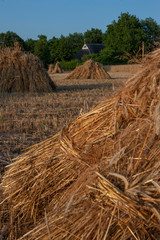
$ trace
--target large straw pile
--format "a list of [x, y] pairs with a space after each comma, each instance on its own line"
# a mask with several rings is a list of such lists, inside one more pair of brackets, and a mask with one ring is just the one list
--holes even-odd
[[82, 116], [73, 122], [60, 133], [44, 142], [34, 146], [27, 152], [15, 159], [7, 171], [1, 185], [4, 200], [1, 205], [2, 210], [1, 219], [4, 234], [9, 231], [9, 239], [45, 239], [69, 240], [76, 239], [95, 240], [110, 239], [115, 240], [160, 239], [160, 122], [160, 50], [157, 50], [147, 57], [145, 64], [142, 70], [129, 80], [124, 88], [111, 98], [107, 100], [100, 106]]
[[105, 70], [101, 64], [92, 60], [88, 60], [81, 66], [76, 67], [69, 75], [67, 75], [66, 79], [110, 79], [110, 77], [108, 73]]
[[56, 88], [54, 83], [53, 82], [50, 78], [46, 71], [43, 67], [42, 64], [38, 58], [32, 54], [26, 53], [21, 51], [20, 47], [16, 45], [14, 49], [8, 48], [8, 47], [1, 50], [0, 51], [0, 92], [50, 92]]

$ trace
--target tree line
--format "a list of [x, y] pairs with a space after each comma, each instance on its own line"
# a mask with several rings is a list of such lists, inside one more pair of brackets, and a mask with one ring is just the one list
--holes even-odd
[[[22, 48], [26, 51], [30, 52], [40, 58], [46, 68], [50, 63], [54, 64], [58, 61], [67, 63], [71, 62], [75, 62], [77, 65], [77, 61], [73, 59], [74, 55], [81, 49], [84, 43], [102, 43], [106, 46], [100, 53], [99, 55], [93, 54], [86, 57], [90, 58], [103, 64], [109, 64], [126, 63], [130, 57], [130, 59], [136, 55], [137, 58], [141, 58], [143, 52], [148, 53], [159, 44], [160, 40], [160, 27], [154, 19], [150, 18], [146, 18], [145, 20], [141, 20], [134, 15], [130, 15], [129, 13], [121, 13], [117, 21], [114, 20], [111, 24], [107, 25], [107, 30], [103, 33], [102, 30], [93, 28], [91, 30], [87, 30], [84, 34], [75, 32], [77, 33], [70, 34], [66, 36], [61, 35], [60, 38], [53, 37], [47, 41], [47, 36], [43, 35], [39, 35], [37, 40], [29, 39], [25, 41], [19, 36], [16, 33], [9, 31], [5, 33], [0, 33], [0, 47], [9, 46], [11, 48], [16, 40]], [[81, 61], [85, 60], [85, 56], [83, 60]]]

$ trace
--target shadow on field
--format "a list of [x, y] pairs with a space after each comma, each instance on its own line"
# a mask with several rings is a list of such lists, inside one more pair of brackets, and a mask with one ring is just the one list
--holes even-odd
[[65, 85], [57, 86], [57, 92], [66, 91], [70, 91], [85, 90], [89, 90], [103, 88], [109, 88], [109, 89], [114, 87], [118, 87], [122, 85], [121, 84], [115, 83], [104, 83], [100, 84], [95, 84], [79, 85]]
[[127, 81], [128, 77], [112, 77], [113, 80], [118, 79], [116, 80], [121, 80], [121, 79], [125, 80], [126, 79]]

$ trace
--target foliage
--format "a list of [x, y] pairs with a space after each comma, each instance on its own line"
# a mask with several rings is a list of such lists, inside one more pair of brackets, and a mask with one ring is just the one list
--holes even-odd
[[152, 48], [157, 44], [155, 43], [160, 41], [160, 27], [156, 22], [156, 21], [151, 18], [146, 18], [145, 20], [141, 20], [141, 24], [143, 32], [143, 39], [145, 46], [145, 50], [148, 51], [152, 50]]
[[60, 62], [61, 66], [64, 71], [71, 70], [75, 69], [76, 67], [82, 64], [79, 60], [75, 60], [65, 61], [64, 60]]
[[101, 57], [103, 61], [107, 61], [113, 59], [118, 56], [125, 56], [127, 52], [128, 53], [133, 53], [133, 51], [138, 51], [142, 44], [143, 37], [143, 33], [139, 19], [134, 16], [135, 15], [130, 15], [127, 13], [122, 13], [117, 22], [115, 21], [111, 24], [107, 26], [107, 30], [105, 34], [105, 38], [104, 42], [106, 47], [105, 49], [101, 51]]
[[141, 20], [141, 21], [135, 16], [128, 13], [122, 13], [119, 17], [117, 22], [113, 20], [112, 24], [111, 24], [107, 26], [107, 30], [104, 36], [104, 39], [105, 49], [101, 51], [100, 57], [101, 61], [105, 64], [111, 64], [122, 62], [120, 63], [125, 63], [125, 59], [127, 59], [128, 54], [132, 57], [136, 56], [134, 55], [138, 53], [139, 53], [142, 48], [142, 44], [144, 43], [145, 52], [146, 52], [154, 46], [154, 42], [159, 40], [160, 38], [160, 28], [157, 24], [152, 18], [148, 18], [145, 20]]
[[25, 42], [26, 50], [32, 53], [33, 55], [34, 53], [34, 51], [36, 40], [34, 40], [30, 38], [29, 40], [28, 38]]
[[69, 34], [69, 37], [72, 44], [71, 49], [72, 47], [72, 55], [74, 56], [82, 47], [84, 43], [84, 35], [81, 33], [76, 33], [72, 34]]
[[104, 47], [106, 48], [101, 51], [99, 56], [98, 57], [98, 61], [104, 65], [110, 65], [119, 64], [123, 64], [127, 63], [127, 59], [126, 61], [125, 58], [121, 58], [120, 56], [116, 57], [116, 53], [114, 49], [108, 47]]
[[54, 62], [60, 61], [59, 56], [59, 51], [60, 53], [59, 46], [59, 39], [54, 37], [48, 41], [48, 45], [50, 54], [50, 58], [49, 62], [52, 63], [56, 63]]
[[69, 36], [65, 37], [63, 35], [58, 39], [54, 37], [50, 40], [49, 40], [50, 58], [50, 63], [54, 63], [58, 61], [70, 61], [77, 52], [82, 48], [84, 41], [83, 35], [78, 33], [73, 33], [75, 34], [69, 34]]
[[25, 50], [30, 52], [40, 58], [46, 68], [47, 68], [48, 64], [54, 64], [58, 61], [64, 62], [65, 64], [69, 64], [74, 65], [74, 61], [71, 61], [75, 55], [83, 46], [84, 42], [89, 43], [104, 43], [106, 48], [102, 50], [99, 56], [95, 55], [84, 56], [82, 60], [92, 59], [96, 61], [100, 62], [104, 64], [113, 64], [126, 63], [129, 55], [131, 59], [138, 55], [138, 58], [141, 58], [142, 52], [142, 44], [144, 47], [144, 52], [146, 53], [152, 50], [160, 42], [160, 26], [151, 18], [147, 18], [144, 20], [139, 20], [135, 15], [131, 15], [128, 13], [121, 13], [116, 22], [115, 20], [110, 24], [108, 25], [105, 34], [99, 29], [95, 28], [91, 28], [91, 30], [87, 30], [84, 34], [76, 32], [67, 36], [61, 35], [59, 39], [53, 36], [49, 41], [45, 35], [39, 35], [37, 40], [29, 39], [25, 41], [21, 38], [15, 33], [9, 31], [5, 33], [0, 33], [0, 46], [9, 46], [13, 47], [15, 41], [18, 41], [20, 46]]
[[45, 68], [46, 66], [46, 69], [49, 62], [49, 50], [48, 46], [47, 37], [44, 35], [39, 35], [38, 38], [39, 36], [39, 40], [35, 41], [34, 48], [34, 54], [39, 57], [42, 62], [43, 62]]
[[102, 43], [103, 39], [103, 34], [101, 30], [99, 29], [91, 28], [91, 30], [87, 30], [84, 34], [84, 38], [86, 43]]
[[0, 46], [3, 47], [13, 47], [15, 42], [18, 42], [20, 47], [22, 47], [22, 49], [25, 49], [25, 43], [23, 39], [15, 33], [10, 31], [5, 32], [7, 33], [0, 33]]
[[98, 58], [99, 59], [97, 54], [87, 54], [89, 55], [84, 55], [81, 60], [83, 61], [81, 62], [84, 62], [90, 59], [92, 59], [94, 61], [98, 62]]

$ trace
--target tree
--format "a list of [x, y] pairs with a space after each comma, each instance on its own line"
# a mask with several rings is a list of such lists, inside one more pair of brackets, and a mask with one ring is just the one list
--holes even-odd
[[156, 21], [151, 18], [146, 18], [145, 20], [141, 20], [141, 24], [143, 32], [143, 40], [145, 44], [145, 50], [147, 51], [152, 50], [152, 49], [155, 45], [156, 43], [160, 41], [160, 27], [156, 22]]
[[60, 61], [59, 44], [59, 39], [55, 37], [54, 37], [48, 41], [48, 45], [50, 54], [50, 58], [49, 62], [52, 63], [57, 63], [55, 62]]
[[113, 21], [112, 24], [108, 25], [105, 33], [104, 38], [105, 49], [101, 51], [100, 57], [100, 61], [105, 64], [123, 62], [125, 62], [125, 58], [128, 56], [132, 57], [136, 55], [140, 57], [142, 56], [142, 45], [144, 44], [145, 51], [151, 51], [155, 44], [160, 41], [160, 26], [151, 18], [147, 18], [141, 21], [135, 16], [128, 13], [123, 13], [118, 17], [118, 21]]
[[18, 42], [19, 44], [22, 48], [23, 49], [25, 49], [25, 43], [23, 39], [15, 33], [10, 31], [5, 32], [7, 33], [1, 33], [0, 36], [0, 46], [3, 47], [13, 47], [15, 42]]
[[38, 37], [39, 39], [35, 41], [34, 48], [34, 54], [39, 57], [42, 62], [43, 62], [44, 66], [45, 67], [47, 68], [49, 62], [50, 56], [48, 44], [47, 39], [48, 38], [44, 35], [38, 35]]
[[[61, 35], [61, 37], [59, 39], [54, 37], [50, 40], [49, 41], [50, 60], [50, 63], [55, 63], [55, 62], [70, 58], [69, 43], [63, 35]], [[68, 48], [68, 53], [67, 51]]]
[[102, 43], [103, 39], [103, 34], [101, 30], [99, 29], [91, 28], [91, 30], [87, 30], [84, 34], [84, 38], [86, 43]]
[[75, 33], [73, 34], [69, 34], [69, 36], [65, 37], [63, 35], [58, 39], [54, 37], [47, 43], [49, 43], [50, 59], [50, 63], [55, 63], [56, 61], [60, 61], [64, 60], [67, 61], [71, 60], [76, 53], [82, 48], [84, 42], [84, 38], [83, 34]]
[[76, 32], [72, 34], [69, 34], [69, 38], [70, 38], [72, 45], [72, 56], [76, 54], [82, 47], [84, 43], [84, 35], [81, 33], [76, 33]]
[[64, 37], [62, 34], [59, 41], [60, 59], [61, 58], [60, 60], [67, 60], [67, 61], [71, 60], [73, 54], [72, 49], [72, 42], [70, 38], [68, 37]]
[[28, 51], [32, 53], [33, 55], [34, 53], [34, 51], [36, 40], [34, 40], [30, 38], [31, 39], [27, 39], [25, 42], [26, 51]]
[[[143, 39], [143, 33], [140, 21], [137, 17], [128, 13], [122, 13], [117, 22], [113, 20], [112, 24], [109, 25], [105, 34], [104, 41], [106, 47], [105, 50], [101, 50], [101, 58], [103, 55], [103, 61], [107, 61], [108, 56], [110, 60], [112, 58], [118, 57], [118, 56], [122, 58], [128, 54], [133, 54], [139, 50], [141, 48]], [[104, 59], [104, 55], [106, 55], [106, 60]]]

